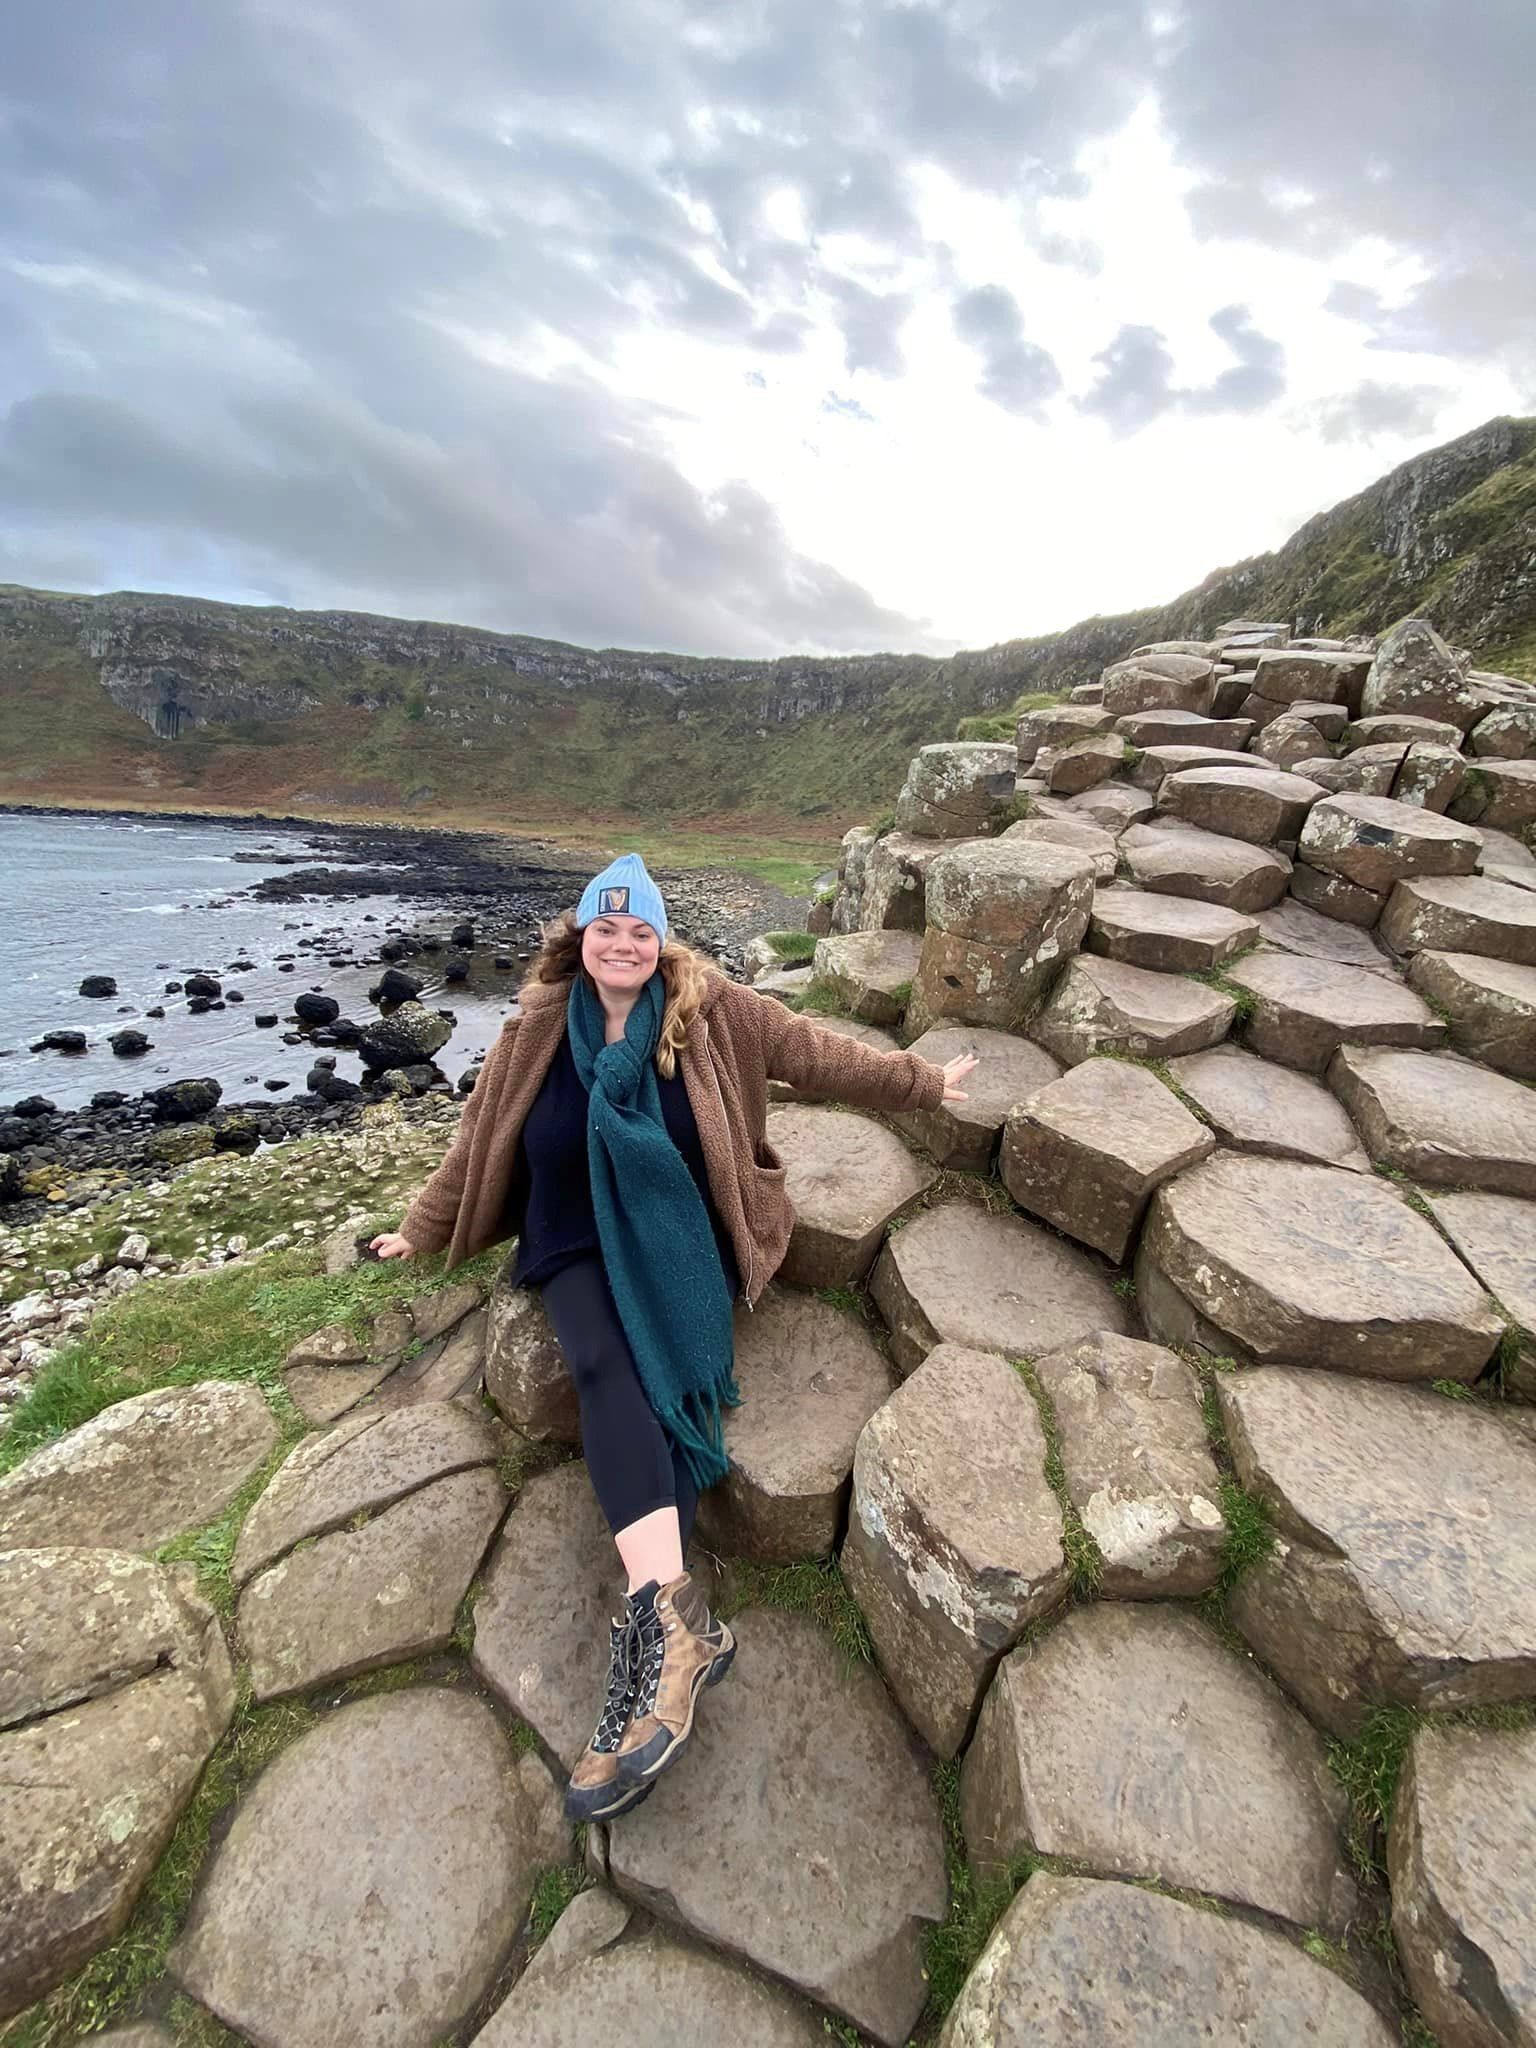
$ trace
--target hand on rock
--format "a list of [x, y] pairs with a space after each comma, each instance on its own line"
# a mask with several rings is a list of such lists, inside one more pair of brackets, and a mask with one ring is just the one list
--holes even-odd
[[374, 1237], [370, 1242], [370, 1249], [381, 1259], [401, 1258], [408, 1259], [416, 1255], [416, 1247], [405, 1237], [397, 1232], [384, 1232]]
[[942, 1070], [945, 1078], [943, 1100], [947, 1101], [968, 1099], [967, 1091], [957, 1086], [978, 1063], [977, 1055], [972, 1054], [958, 1056], [945, 1063]]

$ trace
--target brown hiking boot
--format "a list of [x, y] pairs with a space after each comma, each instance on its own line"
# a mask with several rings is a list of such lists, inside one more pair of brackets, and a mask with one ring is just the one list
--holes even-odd
[[647, 1786], [676, 1759], [692, 1735], [697, 1701], [703, 1689], [724, 1679], [737, 1648], [731, 1630], [711, 1615], [707, 1602], [687, 1572], [665, 1586], [640, 1589], [630, 1600], [641, 1644], [636, 1691], [630, 1719], [619, 1745], [618, 1775], [622, 1786]]
[[642, 1652], [642, 1633], [630, 1599], [625, 1595], [623, 1613], [610, 1622], [610, 1660], [605, 1701], [595, 1732], [571, 1775], [565, 1798], [566, 1817], [575, 1823], [610, 1820], [640, 1802], [651, 1789], [649, 1785], [622, 1785], [618, 1778], [619, 1748], [630, 1722], [637, 1691]]

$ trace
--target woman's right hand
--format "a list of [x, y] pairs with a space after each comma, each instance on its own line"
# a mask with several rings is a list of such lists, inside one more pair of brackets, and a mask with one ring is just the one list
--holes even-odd
[[397, 1232], [384, 1232], [374, 1237], [370, 1242], [370, 1248], [380, 1259], [403, 1258], [408, 1259], [416, 1255], [416, 1247], [405, 1237]]

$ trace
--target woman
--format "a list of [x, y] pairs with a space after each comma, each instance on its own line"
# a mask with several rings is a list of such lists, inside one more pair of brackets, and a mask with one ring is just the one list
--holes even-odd
[[892, 1112], [962, 1099], [973, 1055], [937, 1067], [908, 1052], [875, 1052], [735, 983], [669, 932], [663, 899], [638, 854], [617, 858], [586, 886], [576, 910], [554, 921], [467, 1104], [453, 1145], [394, 1231], [372, 1240], [383, 1259], [448, 1248], [450, 1266], [517, 1232], [511, 1283], [537, 1286], [578, 1392], [587, 1468], [628, 1577], [621, 1613], [612, 1624], [606, 1702], [566, 1794], [573, 1820], [608, 1820], [637, 1803], [689, 1742], [699, 1693], [726, 1675], [736, 1645], [683, 1567], [699, 1491], [726, 1474], [720, 1410], [739, 1401], [732, 1374], [734, 1302], [751, 1309], [786, 1253], [793, 1221], [783, 1164], [765, 1141], [766, 1081], [779, 1078], [806, 1092]]

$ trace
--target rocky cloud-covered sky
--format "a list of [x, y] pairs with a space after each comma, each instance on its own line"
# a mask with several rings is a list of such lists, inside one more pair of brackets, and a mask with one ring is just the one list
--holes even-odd
[[70, 589], [137, 588], [436, 617], [588, 643], [739, 654], [977, 645], [1172, 595], [1218, 565], [1276, 544], [1302, 520], [1412, 454], [1501, 412], [1536, 410], [1536, 9], [1531, 0], [1198, 0], [1150, 7], [1133, 0], [539, 0], [75, 0], [10, 11], [0, 67], [0, 579]]

